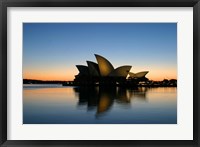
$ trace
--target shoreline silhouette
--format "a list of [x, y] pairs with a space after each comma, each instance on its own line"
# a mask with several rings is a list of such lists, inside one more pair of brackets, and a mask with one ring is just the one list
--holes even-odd
[[[177, 87], [177, 80], [175, 79], [165, 79], [161, 81], [157, 81], [149, 80], [145, 82], [142, 82], [136, 85], [130, 84], [131, 85], [126, 84], [122, 85], [116, 84], [112, 84], [112, 86], [117, 86], [132, 87], [130, 86], [135, 87], [133, 86], [140, 87]], [[79, 84], [74, 83], [74, 81], [67, 81], [51, 80], [44, 80], [28, 79], [23, 79], [23, 84], [62, 84], [64, 86], [87, 86], [85, 87], [90, 86], [102, 86], [97, 83], [91, 85], [87, 84], [77, 85]], [[109, 83], [108, 86], [110, 86]], [[107, 85], [102, 85], [105, 86]]]

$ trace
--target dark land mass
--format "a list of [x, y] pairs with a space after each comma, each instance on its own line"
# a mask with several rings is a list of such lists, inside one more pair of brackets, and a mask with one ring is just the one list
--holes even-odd
[[56, 81], [52, 80], [51, 82], [51, 80], [47, 81], [41, 80], [27, 79], [23, 79], [23, 84], [63, 84], [67, 82], [65, 81]]
[[84, 83], [79, 83], [72, 81], [52, 81], [54, 80], [48, 81], [39, 80], [29, 79], [23, 79], [23, 84], [62, 84], [64, 86], [85, 86], [83, 87], [92, 86], [113, 86], [130, 87], [177, 87], [177, 81], [176, 79], [172, 79], [168, 80], [169, 79], [165, 79], [162, 81], [155, 81], [149, 80], [141, 82], [129, 81], [128, 80], [122, 83], [104, 83], [88, 83], [90, 82]]

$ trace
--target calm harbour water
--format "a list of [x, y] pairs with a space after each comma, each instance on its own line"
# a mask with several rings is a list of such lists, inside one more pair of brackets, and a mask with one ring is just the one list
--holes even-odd
[[111, 88], [104, 88], [94, 87], [90, 88], [70, 87], [62, 87], [62, 85], [47, 85], [25, 84], [23, 87], [23, 123], [26, 124], [177, 124], [177, 89], [174, 87], [170, 87], [148, 88], [143, 87], [137, 88], [121, 88], [117, 87]]

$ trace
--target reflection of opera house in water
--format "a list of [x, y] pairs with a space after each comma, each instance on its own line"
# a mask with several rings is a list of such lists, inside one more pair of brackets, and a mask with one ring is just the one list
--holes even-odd
[[[81, 65], [76, 65], [79, 71], [79, 74], [75, 76], [74, 83], [74, 85], [85, 85], [83, 86], [90, 85], [113, 85], [128, 86], [132, 86], [137, 85], [140, 81], [144, 81], [148, 80], [145, 76], [148, 72], [149, 71], [145, 71], [134, 74], [135, 73], [130, 72], [130, 70], [132, 66], [128, 65], [117, 67], [119, 68], [114, 69], [113, 65], [105, 58], [99, 55], [96, 55], [95, 53], [95, 55], [97, 62], [98, 63], [95, 63], [91, 61], [87, 61], [87, 65], [89, 66]], [[128, 80], [127, 78], [128, 76]]]
[[78, 106], [80, 107], [86, 105], [88, 111], [96, 111], [96, 115], [99, 116], [105, 114], [105, 112], [109, 111], [113, 106], [113, 105], [117, 105], [116, 104], [126, 109], [127, 108], [131, 107], [131, 101], [135, 99], [146, 102], [146, 93], [148, 89], [144, 87], [140, 87], [132, 89], [128, 89], [124, 87], [115, 87], [117, 86], [107, 88], [109, 87], [102, 88], [104, 87], [89, 86], [87, 87], [82, 86], [78, 87], [74, 87], [74, 91], [78, 94], [79, 98]]

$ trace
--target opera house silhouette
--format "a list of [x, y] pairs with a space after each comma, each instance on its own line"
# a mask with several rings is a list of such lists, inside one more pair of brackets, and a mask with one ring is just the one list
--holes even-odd
[[113, 85], [128, 86], [132, 86], [137, 85], [140, 81], [144, 81], [149, 80], [144, 76], [149, 72], [147, 71], [143, 71], [138, 73], [134, 73], [130, 72], [130, 71], [132, 67], [131, 65], [126, 65], [115, 68], [113, 66], [105, 57], [95, 54], [95, 55], [97, 62], [97, 63], [90, 61], [85, 61], [87, 62], [87, 66], [83, 65], [76, 65], [76, 66], [79, 71], [78, 75], [76, 75], [74, 81], [73, 80], [73, 85], [82, 85], [86, 86], [95, 85], [102, 85], [106, 86]]

